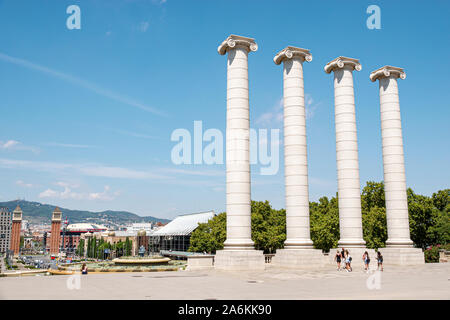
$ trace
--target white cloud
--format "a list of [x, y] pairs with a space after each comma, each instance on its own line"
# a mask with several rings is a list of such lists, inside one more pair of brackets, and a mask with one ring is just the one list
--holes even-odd
[[136, 101], [129, 97], [122, 95], [101, 87], [93, 83], [74, 76], [57, 71], [44, 66], [42, 66], [26, 60], [10, 56], [0, 52], [0, 60], [1, 60], [24, 67], [41, 72], [79, 86], [96, 93], [97, 94], [105, 97], [125, 104], [131, 106], [147, 111], [160, 116], [165, 116], [165, 114], [161, 111]]
[[101, 200], [108, 201], [112, 200], [116, 197], [120, 195], [121, 194], [117, 191], [112, 194], [109, 193], [110, 187], [107, 185], [106, 185], [103, 192], [95, 193], [89, 193], [88, 198], [91, 200]]
[[115, 199], [119, 194], [119, 192], [110, 193], [110, 187], [105, 185], [103, 192], [94, 192], [90, 193], [86, 192], [76, 192], [71, 190], [73, 189], [66, 184], [67, 183], [58, 182], [57, 185], [63, 186], [64, 190], [60, 191], [51, 189], [48, 189], [40, 193], [39, 196], [41, 198], [67, 199], [84, 200], [93, 200], [110, 201]]
[[34, 153], [38, 153], [39, 151], [39, 149], [34, 147], [24, 145], [20, 142], [15, 140], [9, 140], [5, 142], [0, 141], [0, 149], [7, 150], [19, 150], [30, 151]]
[[32, 188], [33, 186], [33, 184], [29, 183], [25, 183], [25, 182], [21, 180], [17, 180], [16, 183], [16, 185], [27, 188]]
[[59, 194], [60, 193], [51, 189], [47, 189], [39, 194], [39, 198], [54, 198], [58, 197]]
[[14, 140], [10, 140], [5, 142], [0, 142], [0, 148], [5, 149], [10, 149], [19, 144], [19, 142]]

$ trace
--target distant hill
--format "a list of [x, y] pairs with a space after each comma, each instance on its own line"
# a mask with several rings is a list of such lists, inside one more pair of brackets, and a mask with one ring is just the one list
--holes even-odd
[[[104, 224], [122, 225], [137, 222], [157, 222], [166, 223], [171, 220], [147, 216], [143, 217], [133, 213], [125, 211], [109, 211], [95, 212], [79, 210], [73, 210], [62, 208], [60, 206], [64, 219], [66, 216], [70, 223], [91, 222], [93, 223]], [[50, 224], [52, 213], [56, 206], [48, 204], [44, 204], [37, 202], [32, 202], [24, 200], [13, 200], [15, 201], [0, 202], [0, 207], [7, 207], [12, 212], [18, 204], [23, 212], [23, 219], [27, 220], [31, 223], [37, 223]]]

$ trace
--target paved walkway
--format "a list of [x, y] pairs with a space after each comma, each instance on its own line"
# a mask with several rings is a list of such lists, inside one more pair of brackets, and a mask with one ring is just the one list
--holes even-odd
[[0, 299], [244, 299], [248, 300], [271, 299], [450, 299], [450, 263], [440, 263], [406, 268], [398, 267], [386, 268], [377, 279], [375, 273], [367, 274], [360, 270], [349, 273], [344, 271], [328, 270], [301, 271], [270, 268], [260, 272], [220, 272], [215, 270], [205, 271], [191, 271], [169, 272], [91, 274], [80, 278], [80, 288], [76, 289], [76, 283], [72, 281], [71, 290], [67, 285], [70, 276], [32, 276], [9, 278], [0, 278]]

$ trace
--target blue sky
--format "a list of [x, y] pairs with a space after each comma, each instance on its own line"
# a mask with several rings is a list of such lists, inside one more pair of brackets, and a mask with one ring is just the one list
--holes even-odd
[[[337, 189], [336, 180], [333, 79], [323, 71], [324, 64], [340, 55], [361, 59], [362, 71], [354, 73], [361, 185], [368, 180], [383, 180], [378, 85], [369, 81], [369, 72], [384, 65], [404, 67], [408, 78], [399, 81], [401, 111], [404, 137], [407, 185], [419, 193], [430, 195], [435, 191], [449, 187], [450, 139], [450, 83], [448, 79], [450, 38], [450, 3], [446, 1], [312, 1], [189, 1], [185, 0], [69, 1], [4, 1], [0, 2], [0, 93], [0, 201], [22, 198], [76, 209], [101, 210], [127, 210], [139, 214], [170, 218], [178, 214], [212, 209], [218, 212], [225, 210], [225, 169], [223, 165], [173, 165], [170, 152], [176, 143], [170, 140], [171, 133], [179, 127], [193, 131], [193, 121], [202, 120], [204, 128], [225, 129], [226, 111], [226, 58], [217, 54], [217, 47], [230, 33], [256, 38], [260, 49], [249, 56], [251, 128], [281, 128], [282, 68], [273, 63], [273, 56], [288, 44], [312, 50], [313, 61], [304, 65], [304, 74], [308, 113], [307, 125], [310, 189], [310, 200], [334, 195]], [[281, 161], [278, 175], [260, 176], [258, 164], [252, 167], [252, 199], [268, 200], [277, 208], [284, 207], [283, 165]], [[367, 6], [377, 4], [381, 10], [381, 30], [369, 30], [366, 26]], [[66, 8], [74, 3], [81, 8], [81, 30], [68, 30]]]

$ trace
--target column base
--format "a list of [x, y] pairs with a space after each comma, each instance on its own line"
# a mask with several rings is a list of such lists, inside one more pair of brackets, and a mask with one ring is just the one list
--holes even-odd
[[265, 259], [262, 251], [258, 250], [234, 250], [221, 250], [217, 251], [214, 260], [214, 268], [218, 270], [225, 270], [229, 271], [238, 270], [265, 270]]
[[286, 239], [284, 243], [284, 249], [312, 249], [314, 248], [312, 240], [308, 239]]
[[224, 250], [254, 250], [254, 242], [250, 239], [233, 239], [229, 240], [227, 239], [224, 243]]
[[405, 248], [413, 248], [413, 241], [409, 239], [388, 239], [386, 242], [386, 247], [390, 247]]
[[338, 242], [338, 247], [349, 248], [366, 248], [366, 244], [364, 240], [362, 239], [340, 239]]
[[425, 261], [423, 250], [419, 248], [403, 247], [398, 247], [390, 246], [385, 248], [380, 248], [378, 249], [383, 256], [383, 265], [424, 265]]
[[327, 266], [327, 258], [320, 249], [311, 249], [307, 248], [299, 249], [287, 248], [282, 249], [277, 249], [274, 257], [272, 258], [271, 265], [277, 267], [291, 269], [313, 269]]

